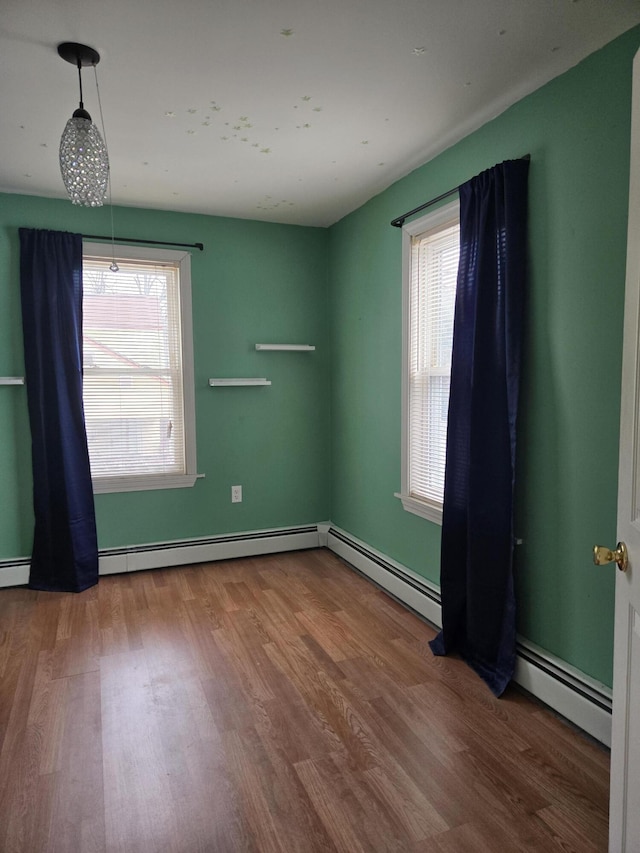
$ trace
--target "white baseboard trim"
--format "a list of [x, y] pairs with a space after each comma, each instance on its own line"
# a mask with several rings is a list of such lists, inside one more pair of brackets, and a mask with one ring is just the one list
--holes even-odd
[[[318, 529], [316, 524], [298, 527], [244, 532], [187, 540], [99, 550], [99, 574], [104, 575], [222, 560], [319, 547]], [[29, 579], [30, 558], [0, 561], [0, 588], [27, 584]]]
[[[606, 746], [611, 744], [611, 690], [555, 656], [522, 638], [518, 638], [518, 654], [514, 681], [544, 703]], [[405, 605], [437, 627], [441, 627], [441, 612], [440, 593], [438, 587], [406, 567], [331, 524], [327, 534], [327, 547]]]
[[197, 539], [102, 550], [99, 554], [100, 575], [223, 560], [319, 547], [317, 524], [306, 526], [242, 532]]
[[19, 586], [27, 584], [29, 578], [30, 558], [18, 558], [13, 560], [6, 560], [0, 561], [0, 588], [5, 587]]

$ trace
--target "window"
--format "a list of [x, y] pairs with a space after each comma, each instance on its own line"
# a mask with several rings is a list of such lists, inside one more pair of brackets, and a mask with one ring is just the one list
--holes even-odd
[[196, 478], [195, 431], [191, 321], [190, 254], [181, 251], [115, 246], [115, 257], [120, 270], [111, 272], [113, 257], [110, 245], [85, 243], [83, 250], [83, 356], [84, 366], [83, 399], [93, 485], [95, 493], [193, 486]]
[[441, 524], [443, 499], [447, 425], [455, 297], [460, 245], [459, 232], [459, 202], [455, 201], [404, 227], [403, 240], [403, 404], [402, 483], [400, 496], [404, 509]]

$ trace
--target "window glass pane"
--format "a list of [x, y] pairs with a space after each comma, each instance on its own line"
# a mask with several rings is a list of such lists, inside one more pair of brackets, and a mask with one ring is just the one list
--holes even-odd
[[411, 238], [411, 258], [408, 398], [409, 402], [408, 471], [408, 492], [410, 496], [438, 503], [443, 501], [447, 423], [456, 285], [459, 256], [459, 225], [449, 223]]
[[83, 311], [84, 403], [92, 474], [94, 478], [132, 475], [185, 474], [184, 421], [180, 318], [179, 267], [177, 263], [155, 263], [118, 259], [119, 272], [113, 273], [109, 268], [112, 258], [85, 257], [83, 265]]

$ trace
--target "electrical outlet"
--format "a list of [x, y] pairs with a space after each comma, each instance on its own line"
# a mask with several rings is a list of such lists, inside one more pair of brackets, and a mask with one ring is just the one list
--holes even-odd
[[235, 485], [231, 487], [231, 499], [232, 503], [237, 503], [242, 502], [242, 485]]

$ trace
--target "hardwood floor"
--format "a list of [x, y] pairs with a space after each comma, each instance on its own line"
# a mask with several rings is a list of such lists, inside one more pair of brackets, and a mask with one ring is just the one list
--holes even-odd
[[0, 852], [5, 853], [89, 853], [120, 850], [127, 853], [273, 851], [279, 853], [394, 851], [441, 853], [508, 853], [512, 851], [606, 851], [609, 754], [513, 688], [497, 701], [460, 660], [433, 657], [426, 644], [435, 632], [324, 549], [102, 578], [99, 586], [76, 596], [14, 589], [0, 591]]

